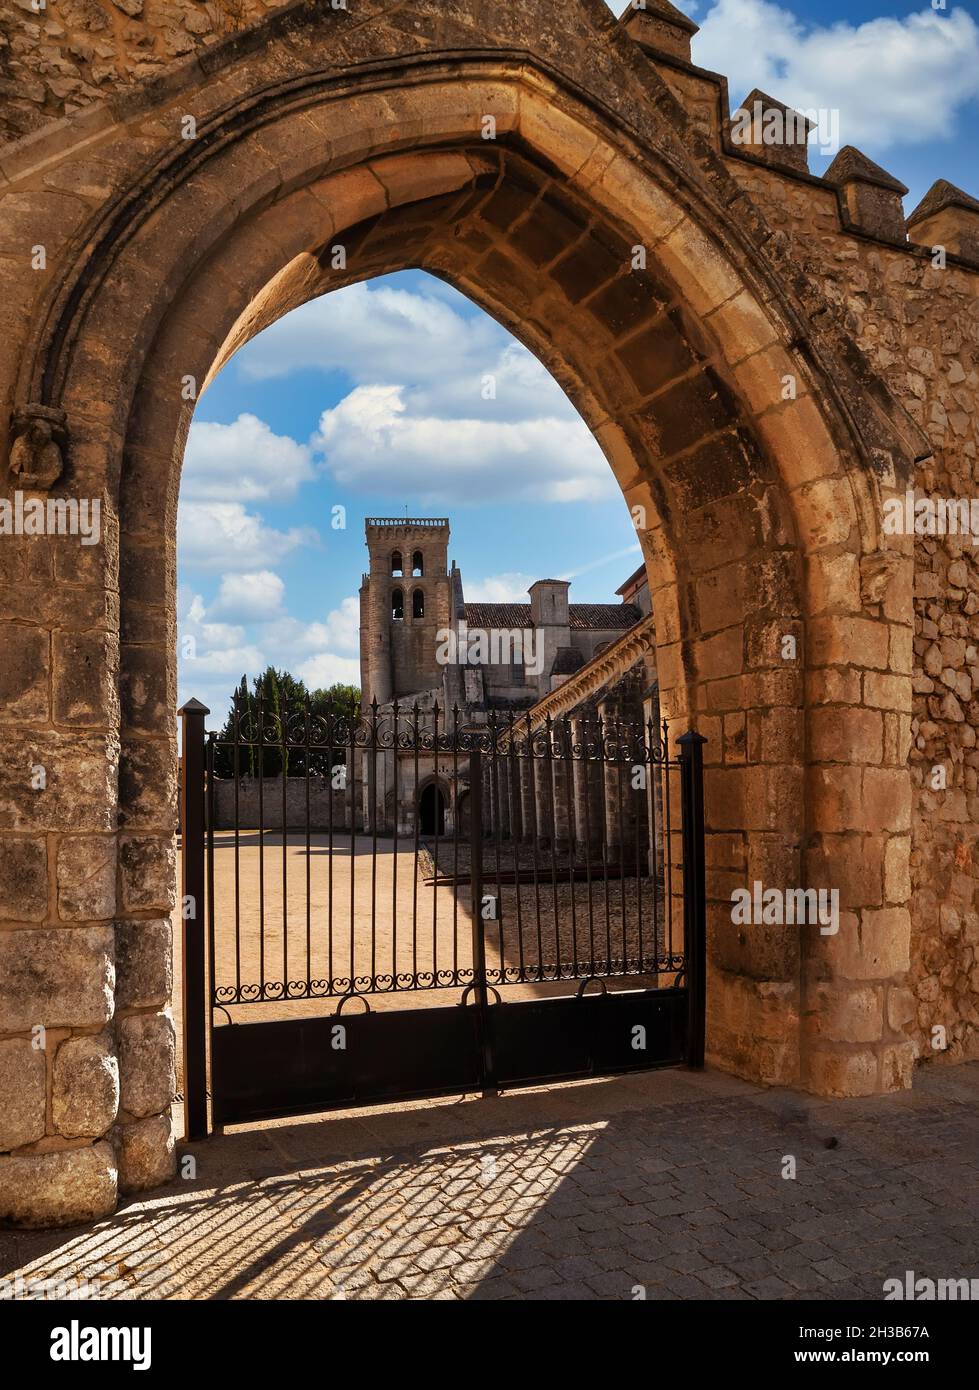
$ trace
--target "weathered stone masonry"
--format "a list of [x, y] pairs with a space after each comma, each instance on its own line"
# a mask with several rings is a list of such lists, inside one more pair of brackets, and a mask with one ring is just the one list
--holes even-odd
[[[185, 375], [203, 383], [239, 344], [293, 306], [346, 282], [412, 264], [446, 277], [511, 328], [559, 379], [595, 433], [639, 522], [654, 608], [661, 704], [674, 729], [692, 721], [708, 736], [707, 794], [711, 895], [708, 1044], [712, 1061], [751, 1077], [835, 1095], [905, 1087], [931, 1026], [948, 1021], [952, 1058], [974, 1051], [973, 704], [968, 640], [973, 564], [944, 542], [918, 544], [918, 606], [913, 605], [912, 539], [882, 533], [882, 502], [914, 485], [966, 491], [974, 485], [977, 268], [960, 195], [933, 200], [923, 249], [897, 242], [892, 190], [853, 152], [829, 181], [807, 176], [803, 151], [732, 148], [723, 80], [689, 66], [690, 26], [663, 0], [617, 24], [601, 0], [554, 5], [544, 0], [351, 0], [346, 11], [302, 0], [224, 39], [213, 25], [154, 77], [135, 72], [142, 51], [167, 56], [156, 6], [89, 1], [110, 18], [119, 73], [66, 95], [2, 96], [10, 130], [37, 127], [0, 150], [0, 427], [4, 494], [100, 498], [103, 542], [87, 550], [59, 536], [2, 537], [0, 566], [0, 1186], [3, 1217], [30, 1224], [84, 1219], [173, 1171], [169, 916], [175, 891], [175, 512], [180, 463], [193, 406], [180, 396]], [[732, 928], [729, 891], [750, 882], [840, 888], [844, 910], [838, 938], [796, 928]], [[34, 15], [6, 24], [22, 67]], [[924, 791], [924, 770], [946, 759], [951, 792]], [[950, 251], [945, 271], [932, 270], [930, 247], [941, 233]], [[348, 251], [344, 276], [331, 269], [336, 241]], [[922, 648], [912, 709], [913, 643]]]
[[[822, 286], [828, 303], [890, 389], [927, 436], [935, 455], [919, 464], [913, 479], [917, 497], [968, 498], [979, 497], [979, 202], [940, 179], [906, 224], [902, 206], [903, 185], [849, 146], [841, 152], [823, 180], [809, 176], [804, 150], [735, 150], [726, 138], [727, 88], [724, 77], [689, 67], [677, 51], [672, 63], [659, 53], [660, 69], [714, 144], [727, 148], [731, 170], [776, 231], [790, 240], [798, 267]], [[884, 716], [884, 746], [900, 746], [900, 758], [909, 757], [913, 787], [909, 821], [910, 849], [897, 843], [885, 864], [881, 902], [887, 902], [886, 875], [910, 878], [912, 931], [907, 988], [893, 991], [887, 1006], [892, 1024], [906, 1027], [922, 1060], [965, 1060], [979, 1055], [979, 903], [976, 899], [979, 756], [976, 751], [979, 570], [969, 537], [920, 537], [914, 541], [914, 684]], [[856, 893], [867, 864], [851, 860], [848, 869]], [[932, 790], [932, 771], [944, 766], [948, 790]], [[856, 691], [853, 672], [835, 677], [840, 687]], [[948, 1047], [934, 1047], [934, 1028], [945, 1028]], [[932, 264], [937, 246], [948, 253], [942, 266]]]

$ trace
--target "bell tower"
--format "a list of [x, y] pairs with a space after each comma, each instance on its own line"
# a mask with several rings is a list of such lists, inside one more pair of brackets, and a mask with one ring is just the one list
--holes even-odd
[[364, 526], [370, 566], [361, 586], [361, 669], [362, 701], [365, 709], [375, 697], [380, 704], [421, 694], [442, 686], [443, 669], [436, 659], [438, 631], [449, 627], [451, 610], [448, 571], [449, 522], [447, 518], [405, 518], [367, 518]]

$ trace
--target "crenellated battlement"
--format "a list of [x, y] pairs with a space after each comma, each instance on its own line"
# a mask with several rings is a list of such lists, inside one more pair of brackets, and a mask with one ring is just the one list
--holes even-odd
[[852, 145], [841, 148], [824, 176], [812, 174], [808, 161], [809, 141], [818, 124], [813, 113], [797, 111], [756, 88], [736, 110], [731, 110], [727, 76], [695, 65], [691, 60], [691, 39], [700, 29], [667, 0], [646, 0], [646, 8], [626, 11], [618, 23], [643, 50], [683, 106], [695, 129], [725, 158], [761, 168], [771, 175], [836, 195], [839, 232], [878, 241], [915, 255], [930, 256], [941, 246], [947, 257], [965, 268], [979, 270], [979, 200], [945, 180], [937, 180], [917, 208], [906, 216], [902, 201], [909, 189]]

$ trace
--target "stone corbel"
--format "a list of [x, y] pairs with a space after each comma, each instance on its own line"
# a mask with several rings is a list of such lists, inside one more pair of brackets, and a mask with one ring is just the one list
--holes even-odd
[[28, 490], [49, 490], [62, 474], [64, 465], [64, 453], [67, 443], [67, 419], [64, 410], [35, 404], [29, 404], [14, 411], [12, 418], [13, 443], [10, 450], [9, 467], [17, 485]]
[[906, 557], [897, 551], [878, 551], [865, 556], [860, 563], [861, 598], [865, 607], [871, 608], [880, 604], [892, 579]]

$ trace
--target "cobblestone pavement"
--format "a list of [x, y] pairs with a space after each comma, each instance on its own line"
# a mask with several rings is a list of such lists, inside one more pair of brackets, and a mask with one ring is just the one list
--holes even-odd
[[[857, 1102], [824, 1102], [780, 1090], [764, 1090], [716, 1073], [663, 1072], [479, 1099], [433, 1102], [234, 1130], [180, 1151], [196, 1159], [196, 1171], [92, 1226], [59, 1233], [0, 1232], [0, 1275], [14, 1298], [32, 1281], [86, 1280], [103, 1298], [592, 1299], [660, 1299], [879, 1299], [888, 1276], [976, 1277], [979, 1158], [979, 1063], [922, 1070], [912, 1093]], [[788, 1155], [796, 1159], [795, 1179], [782, 1177]]]

